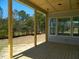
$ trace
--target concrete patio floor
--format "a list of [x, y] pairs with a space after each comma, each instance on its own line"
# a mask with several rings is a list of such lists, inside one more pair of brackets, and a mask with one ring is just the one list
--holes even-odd
[[[62, 44], [58, 43], [48, 42], [49, 43], [41, 42], [43, 43], [40, 42], [37, 47], [34, 47], [34, 44], [23, 44], [15, 45], [14, 48], [14, 54], [13, 59], [79, 59], [79, 46], [73, 45]], [[7, 51], [3, 51], [6, 52], [6, 54], [5, 54], [2, 56], [3, 58], [4, 59], [8, 59], [7, 58]], [[5, 50], [7, 50], [6, 48]], [[1, 59], [3, 59], [2, 58], [0, 58]], [[40, 43], [41, 43], [41, 44], [40, 45]], [[5, 58], [5, 56], [6, 56], [6, 57]]]
[[74, 45], [70, 45], [55, 43], [50, 42], [46, 43], [43, 43], [37, 46], [38, 47], [33, 47], [27, 50], [27, 49], [24, 51], [20, 53], [15, 55], [14, 58], [15, 59], [79, 59], [79, 46], [74, 46], [76, 45], [72, 46]]

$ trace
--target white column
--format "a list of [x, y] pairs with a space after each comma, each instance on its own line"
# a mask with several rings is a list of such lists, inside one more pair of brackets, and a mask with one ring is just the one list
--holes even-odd
[[48, 18], [48, 12], [46, 15], [45, 26], [45, 30], [46, 38], [46, 42], [48, 42], [48, 20], [49, 16]]
[[35, 10], [35, 14], [34, 21], [34, 44], [36, 48], [37, 45], [37, 10]]
[[56, 17], [56, 37], [58, 34], [58, 19]]
[[71, 15], [70, 20], [71, 24], [70, 24], [71, 36], [73, 36], [73, 17]]
[[8, 49], [9, 53], [8, 51], [9, 55], [8, 53], [8, 59], [12, 59], [13, 55], [13, 39], [12, 41], [13, 35], [13, 25], [12, 12], [12, 0], [8, 0]]

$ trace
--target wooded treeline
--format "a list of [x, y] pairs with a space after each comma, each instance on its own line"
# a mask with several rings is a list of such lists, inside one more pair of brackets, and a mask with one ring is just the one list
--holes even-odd
[[[34, 17], [36, 16], [32, 15], [34, 16], [31, 16], [28, 14], [23, 10], [17, 11], [19, 10], [14, 9], [16, 10], [13, 10], [13, 35], [14, 37], [19, 36], [32, 34], [33, 36], [34, 32]], [[8, 35], [8, 17], [4, 18], [3, 17], [3, 10], [0, 6], [0, 38], [6, 38]], [[37, 25], [38, 23], [37, 28], [37, 33], [44, 33], [45, 31], [45, 15], [41, 13], [37, 13]]]

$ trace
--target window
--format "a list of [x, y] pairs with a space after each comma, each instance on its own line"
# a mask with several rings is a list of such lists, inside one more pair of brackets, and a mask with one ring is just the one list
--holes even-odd
[[79, 36], [79, 17], [73, 17], [73, 36]]
[[70, 27], [71, 21], [70, 23], [70, 18], [59, 18], [58, 21], [58, 35], [70, 35], [71, 31], [70, 33]]
[[50, 34], [51, 34], [55, 35], [56, 31], [56, 19], [54, 18], [53, 17], [50, 21]]
[[[57, 18], [52, 18], [50, 21], [50, 34], [55, 35], [57, 31], [57, 35], [63, 35], [70, 36], [71, 34], [71, 30], [73, 30], [73, 36], [79, 36], [79, 16], [77, 16], [72, 18], [70, 20], [70, 18], [66, 17], [68, 18], [59, 18], [55, 19]], [[71, 20], [72, 19], [72, 22], [71, 24]], [[56, 22], [57, 19], [58, 22]], [[57, 24], [57, 25], [56, 26], [56, 24]], [[71, 27], [72, 27], [72, 28], [71, 29]]]

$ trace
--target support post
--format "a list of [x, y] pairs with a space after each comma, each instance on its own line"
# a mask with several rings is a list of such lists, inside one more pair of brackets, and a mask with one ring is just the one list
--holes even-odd
[[46, 15], [45, 25], [45, 29], [46, 37], [46, 42], [48, 42], [48, 12]]
[[37, 45], [37, 11], [35, 9], [35, 13], [34, 22], [34, 44], [36, 48]]
[[58, 34], [58, 19], [56, 17], [56, 37]]
[[9, 55], [8, 53], [8, 59], [12, 59], [13, 53], [13, 43], [12, 39], [13, 35], [13, 31], [12, 28], [13, 30], [12, 20], [13, 22], [12, 17], [12, 0], [8, 0], [8, 47], [9, 53], [8, 51]]
[[71, 23], [70, 27], [71, 31], [71, 36], [73, 36], [73, 17], [70, 17], [70, 21]]

